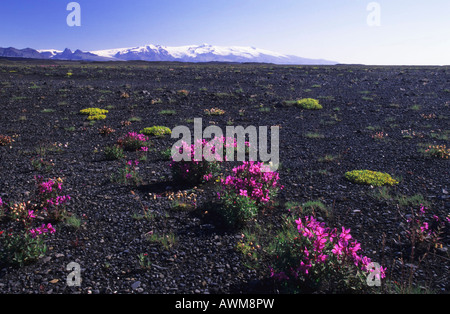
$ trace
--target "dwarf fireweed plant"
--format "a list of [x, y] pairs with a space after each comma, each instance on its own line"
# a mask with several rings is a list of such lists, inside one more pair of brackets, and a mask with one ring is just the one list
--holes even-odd
[[222, 187], [225, 192], [233, 191], [237, 195], [248, 197], [253, 200], [258, 204], [264, 204], [268, 203], [278, 190], [283, 188], [283, 186], [279, 184], [279, 173], [270, 171], [270, 167], [261, 162], [245, 161], [239, 166], [232, 169], [233, 174], [221, 180]]
[[43, 158], [38, 156], [39, 157], [33, 158], [31, 160], [31, 164], [35, 170], [39, 171], [50, 172], [55, 164], [50, 160], [51, 161], [48, 161]]
[[0, 260], [6, 263], [17, 264], [22, 266], [36, 260], [45, 254], [47, 249], [45, 242], [45, 236], [57, 232], [51, 223], [41, 223], [36, 227], [35, 221], [39, 212], [42, 210], [39, 205], [31, 201], [7, 205], [1, 203], [0, 207], [6, 207], [5, 210], [9, 218], [14, 225], [7, 230], [0, 230]]
[[[270, 269], [272, 277], [287, 288], [296, 291], [317, 291], [321, 289], [329, 289], [333, 291], [347, 291], [364, 289], [367, 285], [367, 278], [373, 271], [371, 264], [371, 259], [360, 254], [361, 246], [352, 236], [349, 229], [344, 227], [331, 229], [311, 215], [296, 220], [291, 216], [286, 216], [284, 223], [287, 228], [277, 235], [272, 246], [267, 249], [272, 257], [273, 265]], [[376, 279], [385, 278], [385, 269], [381, 266], [379, 270], [379, 274], [375, 274]]]
[[52, 225], [50, 224], [44, 224], [40, 227], [19, 232], [16, 232], [12, 230], [0, 231], [0, 243], [2, 243], [0, 250], [0, 260], [1, 260], [7, 263], [17, 264], [21, 266], [28, 264], [35, 261], [46, 253], [47, 249], [45, 242], [45, 237], [56, 232]]
[[140, 253], [138, 256], [138, 258], [139, 264], [142, 269], [151, 269], [152, 263], [150, 260], [148, 253]]
[[124, 151], [122, 147], [116, 144], [117, 145], [109, 146], [105, 147], [104, 150], [105, 158], [108, 160], [116, 160], [124, 158]]
[[63, 192], [63, 181], [61, 178], [44, 180], [42, 176], [36, 176], [35, 178], [37, 187], [36, 190], [36, 200], [44, 212], [43, 214], [53, 219], [60, 220], [64, 219], [67, 213], [67, 206], [71, 199], [70, 195], [65, 195]]
[[228, 227], [235, 228], [239, 228], [243, 226], [256, 217], [258, 213], [258, 207], [255, 200], [252, 199], [247, 196], [237, 194], [233, 191], [229, 191], [218, 195], [221, 202], [221, 206], [218, 212], [223, 219], [225, 223]]
[[127, 134], [122, 137], [118, 139], [117, 144], [127, 151], [137, 151], [142, 149], [142, 147], [147, 147], [148, 145], [149, 138], [145, 135], [140, 133], [132, 132], [128, 132]]
[[117, 174], [111, 176], [111, 181], [124, 184], [131, 184], [136, 186], [142, 183], [142, 179], [138, 171], [137, 165], [138, 166], [140, 161], [136, 160], [130, 160], [125, 163], [124, 167], [118, 170]]
[[[215, 155], [215, 147], [210, 145], [206, 140], [202, 139], [193, 144], [190, 145], [183, 141], [180, 146], [173, 148], [180, 154], [186, 154], [190, 157], [189, 160], [184, 160], [176, 161], [173, 153], [170, 159], [172, 159], [169, 165], [172, 173], [174, 181], [183, 181], [194, 184], [207, 180], [218, 173], [220, 169], [220, 165], [223, 160], [223, 156]], [[196, 159], [197, 151], [201, 152], [201, 159]]]
[[224, 179], [220, 179], [221, 185], [221, 191], [217, 193], [222, 206], [219, 212], [229, 226], [239, 227], [244, 225], [253, 219], [257, 216], [259, 207], [267, 204], [276, 194], [278, 190], [284, 188], [279, 183], [279, 176], [277, 172], [271, 172], [268, 166], [260, 162], [250, 161], [232, 169], [233, 174], [228, 176]]
[[[445, 219], [442, 219], [436, 215], [431, 213], [427, 207], [421, 205], [416, 209], [411, 210], [410, 216], [405, 217], [406, 221], [406, 235], [409, 241], [415, 245], [420, 249], [428, 245], [438, 247], [441, 239], [441, 235], [446, 225]], [[447, 217], [447, 222], [450, 222], [448, 219]]]
[[244, 155], [250, 152], [250, 143], [245, 140], [243, 150], [241, 153], [237, 138], [220, 136], [215, 138], [209, 142], [204, 139], [197, 140], [194, 144], [189, 144], [184, 141], [178, 146], [174, 146], [171, 151], [171, 161], [170, 165], [174, 179], [179, 180], [187, 181], [191, 183], [198, 183], [202, 181], [209, 181], [216, 176], [221, 168], [222, 162], [227, 161], [229, 151], [233, 154], [232, 159], [238, 154], [243, 153]]

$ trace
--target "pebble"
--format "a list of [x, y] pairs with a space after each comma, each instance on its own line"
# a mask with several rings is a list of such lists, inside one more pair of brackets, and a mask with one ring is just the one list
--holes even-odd
[[131, 287], [134, 291], [135, 290], [141, 286], [141, 282], [139, 281], [137, 281], [135, 282], [131, 285]]

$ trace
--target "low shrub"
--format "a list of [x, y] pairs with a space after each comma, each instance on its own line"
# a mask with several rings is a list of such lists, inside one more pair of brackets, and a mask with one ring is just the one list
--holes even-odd
[[323, 108], [323, 106], [319, 104], [319, 101], [315, 99], [309, 98], [303, 98], [305, 99], [298, 100], [296, 104], [298, 106], [304, 109], [313, 110], [319, 110]]
[[278, 190], [284, 188], [278, 183], [279, 177], [278, 172], [272, 172], [269, 167], [260, 162], [248, 161], [233, 169], [233, 175], [228, 176], [224, 179], [221, 179], [221, 192], [218, 193], [218, 197], [221, 204], [219, 212], [228, 226], [236, 227], [240, 227], [246, 224], [257, 216], [259, 208], [269, 203], [271, 199], [275, 196]]
[[14, 142], [13, 138], [11, 136], [3, 135], [0, 134], [0, 146], [5, 146], [9, 145], [13, 142]]
[[225, 114], [225, 111], [221, 109], [217, 108], [213, 108], [209, 109], [205, 109], [204, 112], [207, 115], [216, 115], [216, 116]]
[[124, 184], [131, 184], [135, 186], [138, 186], [141, 182], [142, 184], [142, 179], [138, 172], [138, 170], [137, 166], [139, 165], [139, 161], [137, 160], [130, 160], [128, 161], [127, 161], [123, 168], [119, 169], [117, 173], [111, 175], [111, 181], [114, 182]]
[[109, 146], [104, 148], [105, 158], [108, 160], [116, 160], [124, 158], [124, 151], [122, 147], [118, 145], [112, 145], [114, 146]]
[[232, 227], [236, 227], [238, 228], [244, 225], [254, 218], [255, 218], [258, 212], [258, 207], [255, 200], [252, 199], [247, 196], [237, 194], [232, 191], [220, 194], [221, 205], [218, 212], [223, 219], [227, 226]]
[[108, 110], [97, 108], [87, 108], [85, 109], [80, 110], [80, 111], [81, 114], [91, 116], [104, 115], [108, 113]]
[[237, 167], [233, 168], [233, 175], [229, 176], [221, 180], [223, 190], [226, 194], [232, 192], [238, 195], [248, 197], [256, 202], [256, 204], [267, 204], [271, 199], [271, 197], [275, 196], [278, 190], [284, 188], [279, 183], [279, 173], [270, 171], [270, 167], [260, 162], [246, 161], [243, 164]]
[[[175, 156], [172, 153], [170, 166], [174, 181], [181, 182], [186, 182], [190, 184], [196, 184], [202, 182], [205, 178], [205, 176], [214, 175], [219, 171], [222, 160], [222, 156], [217, 156], [217, 158], [210, 158], [209, 154], [205, 157], [204, 152], [207, 151], [211, 152], [214, 151], [214, 147], [208, 147], [211, 149], [204, 149], [209, 146], [207, 141], [203, 139], [198, 141], [195, 143], [190, 145], [185, 142], [182, 142], [181, 146], [173, 148], [180, 154], [183, 154], [190, 158], [184, 158], [181, 160], [176, 160]], [[201, 158], [197, 160], [196, 157], [196, 151], [200, 151]]]
[[91, 115], [87, 117], [87, 120], [92, 121], [102, 120], [106, 119], [106, 115]]
[[98, 129], [99, 134], [104, 135], [104, 136], [109, 135], [115, 132], [116, 131], [112, 128], [107, 126], [104, 126]]
[[141, 134], [144, 134], [148, 136], [153, 136], [162, 137], [166, 135], [171, 135], [172, 132], [170, 128], [163, 126], [153, 126], [151, 127], [147, 127], [140, 131]]
[[147, 147], [149, 138], [146, 135], [134, 132], [128, 132], [126, 135], [118, 139], [117, 144], [127, 151], [135, 151], [142, 150], [142, 147]]
[[176, 111], [174, 110], [162, 110], [158, 112], [158, 114], [163, 115], [169, 115], [171, 116], [176, 114]]
[[67, 214], [66, 208], [67, 204], [71, 199], [71, 196], [62, 194], [63, 188], [62, 189], [63, 181], [61, 178], [55, 179], [49, 179], [46, 181], [40, 176], [36, 176], [35, 178], [37, 186], [36, 191], [37, 196], [36, 200], [43, 211], [43, 215], [48, 217], [54, 220], [63, 220]]
[[[271, 245], [266, 248], [272, 262], [271, 276], [283, 286], [288, 292], [308, 292], [326, 289], [338, 292], [361, 291], [367, 287], [368, 277], [374, 270], [371, 263], [371, 259], [360, 254], [361, 244], [353, 239], [349, 229], [342, 227], [341, 232], [336, 228], [327, 227], [325, 223], [317, 221], [313, 216], [307, 216], [296, 220], [291, 216], [285, 216], [282, 231], [275, 236]], [[385, 276], [385, 269], [381, 266], [376, 273], [372, 274], [373, 278], [381, 281]]]
[[345, 178], [352, 182], [359, 184], [365, 184], [375, 186], [379, 186], [388, 185], [392, 186], [400, 183], [394, 179], [388, 174], [380, 172], [377, 172], [369, 170], [353, 170], [345, 173]]
[[26, 230], [19, 232], [0, 231], [0, 241], [2, 245], [0, 249], [0, 260], [1, 260], [7, 263], [16, 264], [23, 266], [35, 261], [46, 253], [47, 249], [45, 242], [45, 239], [48, 234], [56, 233], [54, 227], [50, 224], [44, 224], [37, 228]]
[[62, 185], [63, 183], [61, 179], [51, 179], [45, 180], [40, 176], [35, 177], [36, 183], [36, 190], [31, 200], [24, 202], [14, 203], [10, 202], [6, 203], [0, 197], [0, 209], [10, 220], [11, 224], [9, 229], [5, 230], [0, 230], [0, 261], [9, 264], [15, 264], [21, 266], [34, 262], [45, 254], [47, 250], [45, 239], [48, 235], [56, 233], [56, 231], [52, 224], [47, 220], [54, 221], [59, 221], [67, 216], [66, 206], [71, 199], [69, 195], [62, 194]]
[[423, 151], [424, 156], [428, 157], [444, 159], [448, 159], [450, 156], [450, 148], [447, 148], [446, 145], [429, 145], [428, 148]]
[[106, 119], [106, 115], [108, 112], [109, 111], [105, 109], [95, 108], [88, 108], [80, 110], [80, 114], [87, 115], [87, 120], [91, 121], [102, 120]]

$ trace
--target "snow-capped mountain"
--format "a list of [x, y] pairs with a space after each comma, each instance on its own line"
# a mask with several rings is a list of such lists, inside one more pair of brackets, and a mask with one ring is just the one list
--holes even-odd
[[157, 45], [150, 45], [130, 48], [112, 49], [108, 50], [90, 51], [96, 55], [121, 60], [168, 61], [193, 62], [235, 62], [239, 63], [248, 62], [264, 63], [287, 64], [336, 64], [336, 62], [318, 59], [308, 59], [290, 55], [286, 55], [266, 50], [250, 47], [226, 46], [215, 46], [206, 44], [194, 45], [172, 47]]
[[28, 48], [20, 50], [13, 48], [0, 48], [0, 57], [32, 58], [43, 59], [72, 60], [97, 61], [129, 61], [133, 60], [152, 61], [204, 62], [224, 62], [245, 63], [243, 62], [258, 63], [324, 65], [338, 64], [336, 62], [320, 59], [310, 59], [293, 56], [256, 48], [252, 47], [224, 46], [215, 46], [207, 44], [200, 45], [190, 45], [186, 46], [172, 47], [157, 45], [149, 45], [137, 47], [102, 50], [86, 52], [79, 50], [73, 52], [67, 48], [63, 51], [53, 49], [37, 50]]

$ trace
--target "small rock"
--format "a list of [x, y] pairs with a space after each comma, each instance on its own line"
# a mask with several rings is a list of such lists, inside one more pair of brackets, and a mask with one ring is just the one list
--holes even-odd
[[43, 263], [47, 263], [52, 259], [50, 258], [52, 257], [48, 256], [42, 259]]
[[139, 288], [141, 284], [141, 282], [139, 281], [137, 281], [135, 282], [131, 285], [131, 287], [134, 291], [135, 290]]

